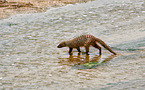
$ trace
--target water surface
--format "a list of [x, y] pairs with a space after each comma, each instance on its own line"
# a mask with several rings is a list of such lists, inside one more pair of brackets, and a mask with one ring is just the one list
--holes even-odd
[[[105, 90], [112, 89], [131, 89], [129, 90], [137, 89], [141, 89], [145, 88], [145, 83], [143, 83], [145, 80], [145, 28], [145, 4], [144, 0], [97, 0], [89, 2], [80, 4], [69, 5], [61, 7], [56, 8], [52, 8], [48, 10], [44, 13], [25, 14], [20, 14], [6, 19], [0, 20], [0, 89], [65, 89], [100, 89]], [[111, 53], [104, 49], [102, 56], [98, 56], [98, 50], [92, 47], [90, 49], [90, 55], [88, 56], [84, 54], [78, 55], [75, 49], [73, 55], [70, 56], [68, 53], [68, 48], [57, 49], [59, 48], [55, 47], [62, 41], [71, 39], [82, 34], [91, 34], [105, 41], [112, 49], [118, 53], [118, 56], [112, 56]], [[90, 65], [90, 68], [82, 67], [85, 65]], [[83, 52], [86, 50], [82, 47], [81, 50]]]

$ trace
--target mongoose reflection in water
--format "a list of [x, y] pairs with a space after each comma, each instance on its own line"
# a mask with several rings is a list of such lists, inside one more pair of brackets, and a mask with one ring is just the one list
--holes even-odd
[[98, 44], [100, 44], [105, 48], [115, 55], [117, 55], [105, 42], [100, 39], [95, 37], [96, 36], [90, 35], [83, 35], [79, 36], [71, 40], [61, 42], [57, 47], [57, 48], [68, 47], [69, 47], [69, 54], [71, 54], [74, 47], [75, 48], [79, 51], [77, 52], [81, 52], [80, 49], [80, 47], [85, 47], [86, 51], [86, 54], [89, 55], [88, 52], [89, 54], [89, 47], [92, 46], [99, 49], [99, 55], [103, 54], [102, 53], [101, 50], [101, 46]]

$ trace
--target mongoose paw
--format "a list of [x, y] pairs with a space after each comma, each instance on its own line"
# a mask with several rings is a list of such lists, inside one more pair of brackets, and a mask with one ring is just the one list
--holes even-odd
[[78, 54], [79, 55], [81, 55], [80, 51]]
[[69, 55], [73, 55], [73, 53], [71, 52], [69, 52]]
[[86, 51], [86, 55], [89, 55], [88, 51], [87, 53]]

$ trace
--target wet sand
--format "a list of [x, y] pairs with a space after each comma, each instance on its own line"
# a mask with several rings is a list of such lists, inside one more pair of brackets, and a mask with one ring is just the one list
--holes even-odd
[[90, 1], [92, 0], [7, 0], [6, 2], [2, 2], [5, 0], [0, 0], [0, 19], [6, 18], [10, 16], [11, 15], [15, 15], [20, 13], [25, 14], [30, 13], [34, 13], [43, 12], [47, 10], [48, 8], [53, 7], [64, 6], [62, 5], [71, 4], [80, 3]]

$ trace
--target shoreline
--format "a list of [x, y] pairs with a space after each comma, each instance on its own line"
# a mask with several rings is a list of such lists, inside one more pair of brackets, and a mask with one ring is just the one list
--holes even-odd
[[36, 13], [40, 12], [44, 12], [50, 8], [53, 7], [58, 7], [63, 6], [69, 4], [81, 3], [85, 3], [89, 1], [94, 1], [92, 0], [20, 0], [22, 1], [18, 0], [0, 0], [0, 20], [3, 19], [10, 17], [12, 15], [21, 14]]

